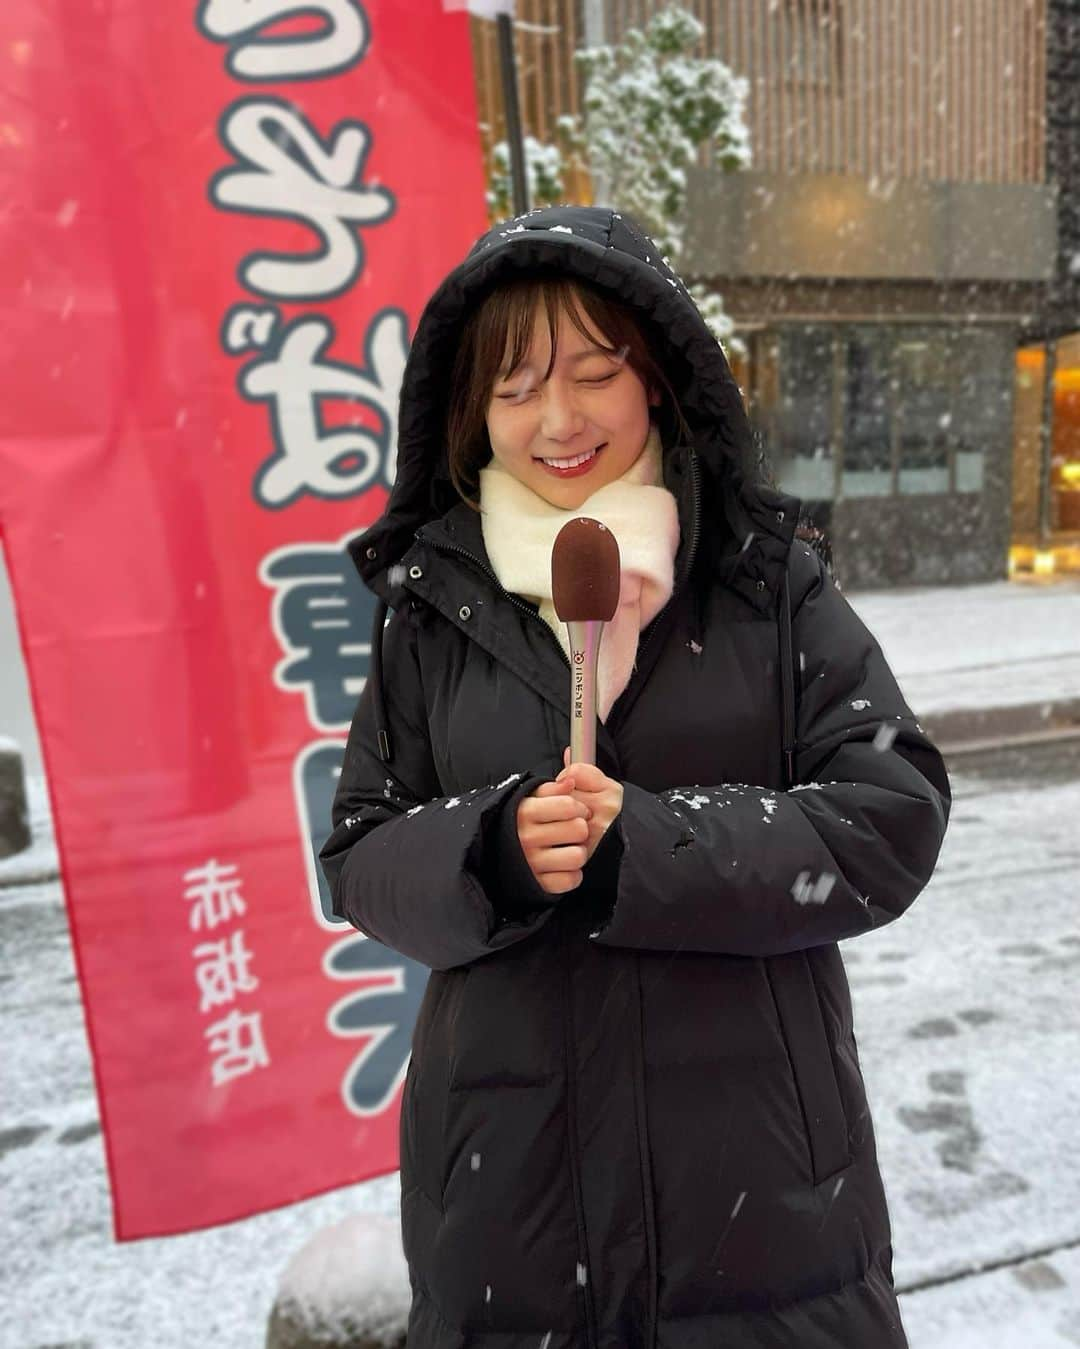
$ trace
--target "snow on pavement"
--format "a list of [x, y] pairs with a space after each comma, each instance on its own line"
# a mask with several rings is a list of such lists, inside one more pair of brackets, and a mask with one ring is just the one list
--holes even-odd
[[1074, 1349], [1080, 1342], [1080, 1251], [1073, 1249], [1055, 1255], [1052, 1260], [1037, 1259], [984, 1274], [959, 1284], [951, 1284], [901, 1298], [904, 1320], [912, 1349], [1051, 1349]]
[[117, 1245], [113, 1240], [102, 1140], [79, 996], [59, 882], [0, 891], [0, 1009], [5, 1030], [4, 1054], [0, 1060], [0, 1180], [6, 1213], [0, 1245], [0, 1348], [13, 1349], [64, 1346], [80, 1349], [180, 1349], [210, 1343], [221, 1349], [262, 1349], [270, 1306], [282, 1268], [316, 1230], [362, 1210], [397, 1215], [397, 1176], [343, 1190], [232, 1225], [177, 1237]]
[[855, 592], [846, 597], [878, 640], [914, 712], [927, 716], [951, 709], [1012, 706], [1080, 695], [1080, 580], [1027, 578], [976, 585]]
[[[1080, 1079], [1075, 1067], [1080, 1005], [1076, 992], [1080, 963], [1080, 846], [1072, 822], [1080, 817], [1080, 782], [1073, 776], [1038, 789], [1026, 783], [990, 785], [954, 777], [956, 800], [939, 869], [928, 888], [901, 922], [842, 945], [855, 1004], [856, 1028], [893, 1223], [894, 1271], [913, 1349], [953, 1349], [976, 1343], [1033, 1349], [1080, 1341], [1080, 1172], [1075, 1165]], [[1051, 1273], [1027, 1286], [1009, 1269], [980, 1279], [913, 1291], [991, 1265], [1069, 1246], [1068, 1258], [1046, 1257]], [[982, 1340], [963, 1338], [954, 1310], [966, 1303]], [[1002, 1289], [1011, 1296], [1011, 1339], [1004, 1331]]]

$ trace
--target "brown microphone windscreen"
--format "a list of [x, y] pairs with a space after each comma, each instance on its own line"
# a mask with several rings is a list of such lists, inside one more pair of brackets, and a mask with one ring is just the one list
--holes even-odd
[[552, 551], [552, 584], [554, 609], [561, 622], [596, 620], [606, 622], [612, 619], [618, 606], [620, 590], [620, 558], [618, 545], [613, 533], [599, 521], [588, 517], [576, 517], [567, 522], [557, 534]]

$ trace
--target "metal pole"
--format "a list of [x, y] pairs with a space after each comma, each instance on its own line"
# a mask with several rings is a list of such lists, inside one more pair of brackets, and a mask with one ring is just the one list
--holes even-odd
[[513, 208], [515, 215], [521, 215], [529, 210], [528, 188], [518, 95], [512, 19], [509, 14], [498, 14], [496, 18], [497, 34], [507, 139], [510, 153]]
[[[606, 45], [606, 19], [604, 5], [605, 0], [584, 0], [583, 9], [584, 44], [587, 50]], [[605, 175], [595, 169], [591, 172], [593, 200], [596, 205], [608, 204], [609, 188]]]

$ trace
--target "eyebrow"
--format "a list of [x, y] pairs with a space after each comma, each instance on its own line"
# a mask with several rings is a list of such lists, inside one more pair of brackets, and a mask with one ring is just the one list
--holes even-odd
[[[584, 360], [598, 356], [604, 356], [610, 359], [616, 359], [618, 352], [600, 347], [594, 347], [571, 355], [568, 359], [571, 364], [577, 364]], [[524, 367], [528, 362], [523, 361], [520, 366], [510, 370], [501, 371], [498, 378], [504, 380], [510, 377], [519, 369]]]

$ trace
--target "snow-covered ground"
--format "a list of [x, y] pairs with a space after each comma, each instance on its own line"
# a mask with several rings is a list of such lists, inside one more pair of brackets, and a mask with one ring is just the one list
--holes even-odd
[[956, 799], [942, 859], [932, 884], [902, 921], [844, 946], [856, 1010], [856, 1024], [894, 1224], [895, 1273], [913, 1349], [1041, 1349], [1080, 1344], [1080, 1168], [1077, 1164], [1080, 1076], [1076, 1069], [1080, 1014], [1080, 925], [1079, 748], [1065, 746], [1045, 754], [1018, 751], [1010, 758], [1019, 770], [1011, 780], [955, 779]]
[[[893, 1218], [896, 1274], [912, 1349], [1056, 1349], [1080, 1345], [1080, 1169], [1076, 1166], [1080, 1089], [1075, 1050], [1080, 1024], [1080, 839], [1080, 750], [1075, 745], [1011, 758], [1015, 775], [995, 780], [966, 764], [941, 865], [930, 887], [903, 921], [844, 946], [856, 1004], [856, 1024]], [[358, 1210], [396, 1213], [396, 1178], [361, 1185], [217, 1230], [120, 1246], [112, 1242], [102, 1144], [59, 882], [0, 888], [0, 1004], [5, 1031], [0, 1083], [0, 1179], [5, 1217], [0, 1254], [0, 1349], [185, 1349], [194, 1344], [253, 1349], [262, 1345], [271, 1301], [283, 1266], [315, 1231]]]
[[922, 717], [956, 709], [1008, 707], [1065, 698], [1080, 698], [1080, 577], [1046, 578], [1028, 578], [976, 585], [855, 592], [847, 597], [879, 641], [911, 707]]

